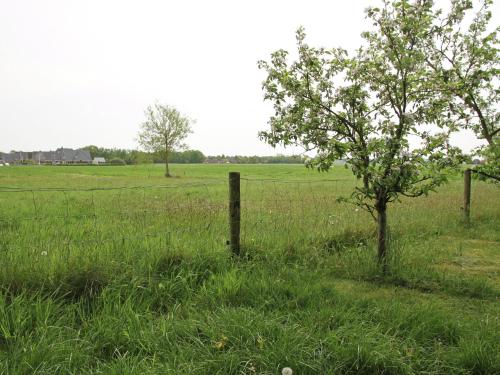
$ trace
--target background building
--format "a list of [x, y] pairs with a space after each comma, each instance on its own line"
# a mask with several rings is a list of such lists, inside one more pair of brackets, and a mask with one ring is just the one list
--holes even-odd
[[60, 148], [54, 151], [33, 151], [29, 152], [17, 151], [12, 151], [9, 153], [0, 153], [0, 162], [16, 164], [89, 164], [93, 162], [89, 151], [80, 149], [75, 150], [67, 148]]

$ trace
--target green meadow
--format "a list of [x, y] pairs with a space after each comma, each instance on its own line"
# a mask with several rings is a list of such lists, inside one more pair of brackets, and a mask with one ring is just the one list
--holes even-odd
[[[500, 191], [498, 185], [473, 180], [471, 222], [466, 226], [462, 217], [463, 182], [460, 174], [449, 176], [448, 183], [426, 197], [406, 199], [388, 206], [390, 237], [388, 272], [382, 275], [376, 261], [376, 225], [368, 213], [340, 200], [358, 184], [349, 170], [339, 165], [326, 174], [307, 169], [301, 165], [172, 165], [173, 178], [165, 179], [162, 165], [129, 166], [13, 166], [0, 168], [0, 374], [280, 374], [283, 367], [291, 367], [295, 374], [500, 374]], [[228, 246], [228, 172], [241, 172], [242, 256], [232, 258]]]

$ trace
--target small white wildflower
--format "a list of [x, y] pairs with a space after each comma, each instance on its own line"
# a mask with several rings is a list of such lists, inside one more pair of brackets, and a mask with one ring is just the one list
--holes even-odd
[[338, 222], [338, 218], [335, 215], [331, 214], [333, 215], [328, 215], [328, 221], [327, 219], [328, 224], [333, 225], [334, 225]]
[[43, 256], [47, 256], [48, 255], [47, 251], [42, 251], [41, 254]]
[[282, 375], [292, 375], [293, 373], [292, 369], [290, 367], [286, 367], [282, 369]]
[[357, 208], [356, 207], [355, 212], [358, 212], [359, 210], [359, 208]]

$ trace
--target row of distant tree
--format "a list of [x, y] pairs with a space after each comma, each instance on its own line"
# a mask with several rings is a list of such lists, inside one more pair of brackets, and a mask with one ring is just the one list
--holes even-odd
[[[174, 151], [169, 154], [169, 163], [190, 163], [194, 164], [199, 163], [225, 163], [248, 164], [300, 164], [304, 163], [304, 158], [300, 156], [287, 156], [283, 155], [269, 156], [229, 156], [224, 154], [216, 156], [205, 156], [200, 150], [187, 150], [183, 151]], [[109, 163], [113, 160], [117, 161], [121, 161], [125, 164], [165, 163], [165, 152], [149, 152], [134, 150], [115, 148], [104, 148], [91, 145], [82, 148], [89, 151], [92, 158], [97, 157], [104, 157]]]
[[265, 156], [232, 156], [221, 155], [217, 156], [210, 156], [206, 157], [206, 163], [224, 163], [247, 164], [303, 164], [305, 160], [302, 156], [298, 155], [286, 156], [287, 155]]

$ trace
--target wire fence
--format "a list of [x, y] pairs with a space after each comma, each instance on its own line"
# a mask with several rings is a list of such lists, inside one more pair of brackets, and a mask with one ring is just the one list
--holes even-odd
[[[204, 251], [226, 251], [229, 237], [228, 186], [226, 179], [204, 183], [178, 184], [158, 186], [139, 186], [92, 188], [33, 188], [0, 186], [0, 261], [9, 264], [22, 261], [42, 262], [46, 259], [85, 259], [95, 261], [102, 259], [130, 259], [146, 253], [188, 248]], [[337, 198], [349, 195], [356, 183], [352, 180], [317, 180], [305, 181], [241, 178], [241, 243], [245, 250], [284, 248], [305, 243], [313, 247], [319, 242], [326, 243], [339, 234], [351, 231], [354, 237], [364, 238], [374, 234], [375, 227], [369, 214], [351, 204], [339, 202]], [[389, 213], [393, 227], [439, 227], [445, 220], [460, 218], [461, 191], [455, 188], [456, 192], [443, 199], [427, 198], [406, 201], [404, 205], [395, 205]]]
[[[197, 247], [205, 250], [224, 249], [229, 238], [228, 221], [228, 182], [222, 180], [217, 182], [158, 186], [139, 186], [104, 188], [36, 188], [0, 187], [0, 250], [6, 256], [56, 256], [67, 258], [73, 255], [100, 257], [110, 252], [118, 252], [131, 249], [148, 251], [152, 248]], [[304, 238], [333, 223], [339, 209], [335, 200], [342, 190], [336, 180], [309, 181], [288, 181], [253, 179], [242, 179], [241, 191], [242, 225], [241, 239], [245, 246], [275, 246]]]

